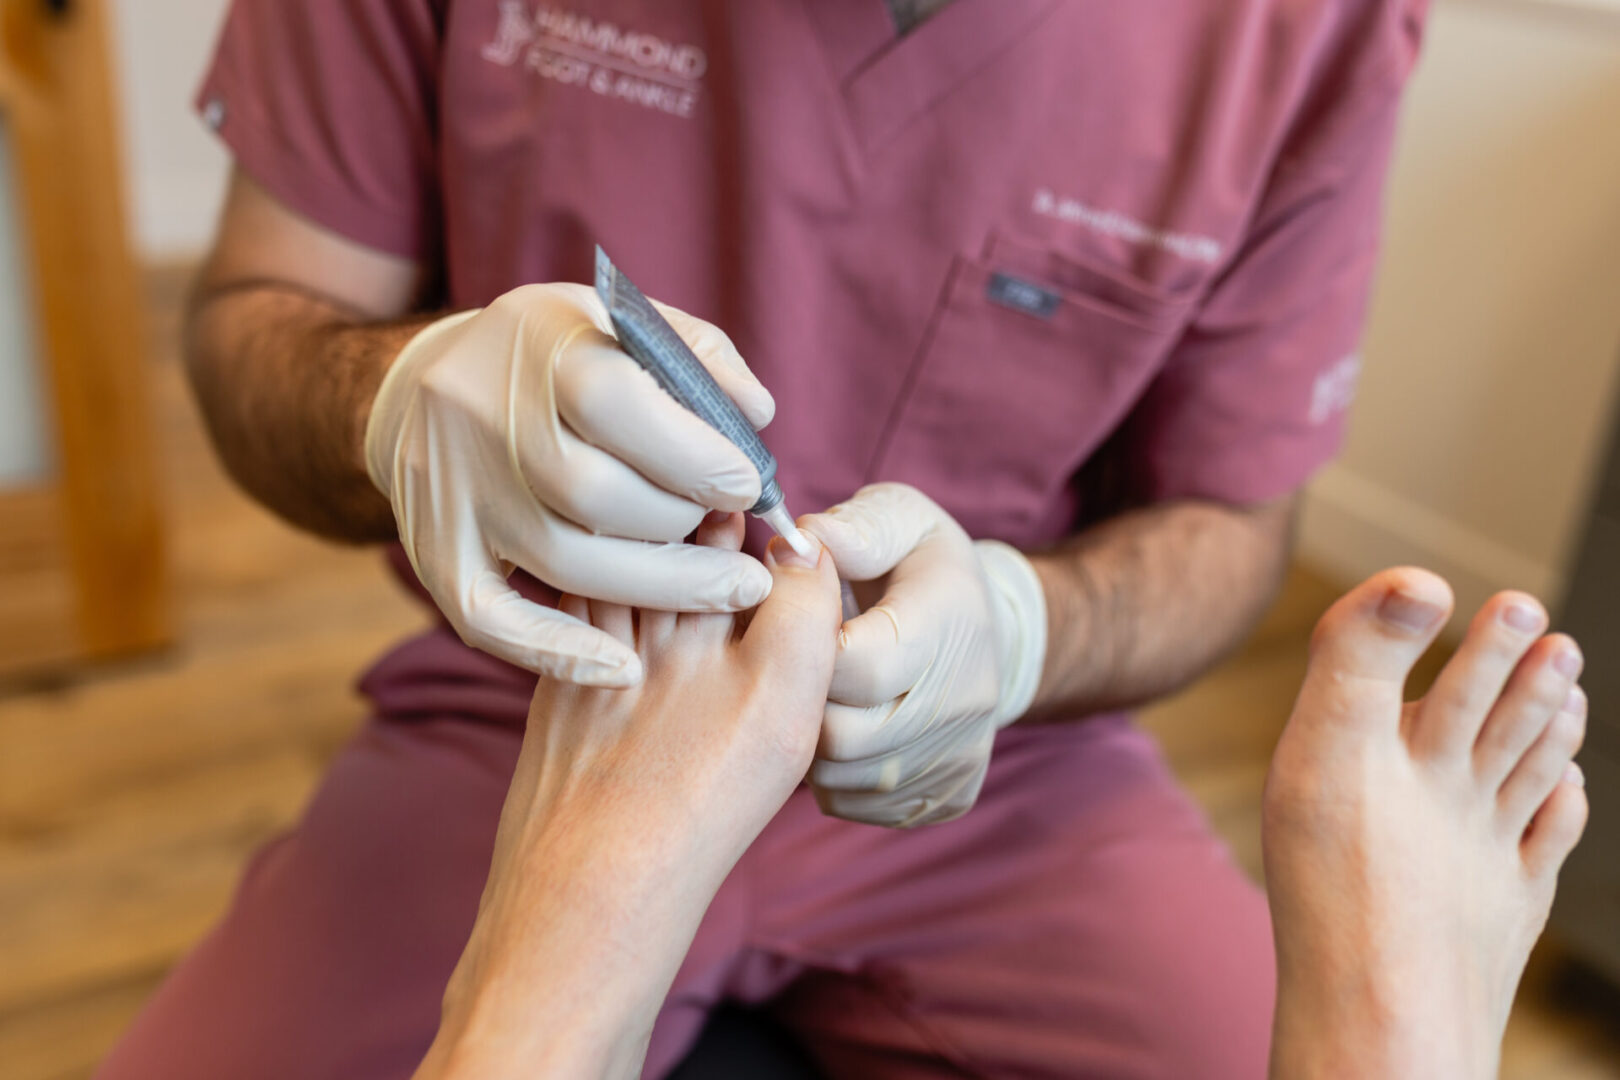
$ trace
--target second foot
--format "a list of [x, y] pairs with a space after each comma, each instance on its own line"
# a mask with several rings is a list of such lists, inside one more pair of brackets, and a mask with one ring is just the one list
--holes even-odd
[[1445, 582], [1424, 571], [1401, 569], [1380, 574], [1339, 600], [1317, 627], [1306, 681], [1276, 753], [1264, 803], [1264, 854], [1277, 942], [1280, 985], [1272, 1075], [1293, 1080], [1315, 1077], [1450, 1078], [1473, 1080], [1494, 1075], [1507, 1014], [1531, 947], [1545, 926], [1559, 869], [1583, 829], [1588, 808], [1574, 755], [1584, 736], [1586, 700], [1578, 686], [1581, 654], [1571, 638], [1546, 632], [1548, 615], [1524, 593], [1500, 593], [1476, 615], [1460, 648], [1422, 700], [1404, 703], [1404, 681], [1445, 622], [1453, 600]]

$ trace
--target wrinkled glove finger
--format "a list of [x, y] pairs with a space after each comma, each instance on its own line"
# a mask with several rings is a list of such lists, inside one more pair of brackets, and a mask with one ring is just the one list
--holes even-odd
[[909, 828], [949, 821], [966, 813], [975, 804], [987, 773], [989, 753], [986, 748], [976, 756], [944, 762], [888, 791], [832, 786], [821, 781], [827, 767], [819, 760], [813, 765], [810, 780], [813, 792], [823, 812], [842, 819], [893, 828]]
[[460, 584], [453, 606], [435, 595], [465, 643], [540, 675], [583, 685], [618, 687], [635, 685], [643, 673], [637, 654], [612, 636], [560, 611], [526, 599], [508, 584], [493, 562], [476, 569]]
[[652, 376], [610, 342], [593, 339], [575, 341], [559, 359], [554, 374], [557, 412], [577, 436], [627, 465], [661, 489], [708, 508], [745, 511], [758, 500], [762, 484], [756, 467], [735, 445], [664, 391]]
[[942, 527], [957, 528], [932, 500], [907, 484], [885, 483], [867, 486], [846, 501], [820, 513], [807, 515], [799, 521], [800, 528], [817, 536], [832, 553], [842, 576], [853, 581], [871, 580], [890, 572], [925, 540]]
[[506, 528], [494, 543], [498, 554], [559, 590], [632, 607], [674, 611], [714, 612], [743, 610], [759, 604], [771, 590], [771, 575], [759, 561], [740, 552], [680, 543], [653, 543], [592, 534], [564, 520], [537, 521], [531, 529]]
[[721, 387], [732, 399], [756, 430], [765, 428], [775, 416], [774, 398], [752, 372], [729, 337], [715, 325], [669, 305], [654, 301], [655, 305]]
[[[641, 678], [641, 664], [632, 650], [578, 619], [523, 598], [507, 581], [511, 568], [482, 538], [470, 505], [452, 505], [468, 495], [455, 476], [445, 476], [446, 484], [404, 485], [394, 501], [401, 541], [419, 579], [465, 643], [537, 674], [590, 685], [627, 686]], [[447, 493], [452, 506], [441, 505], [434, 492]], [[449, 529], [440, 529], [441, 522], [452, 522]]]
[[[846, 769], [833, 769], [827, 776], [848, 777], [850, 785], [877, 790], [885, 783], [890, 787], [931, 763], [961, 754], [960, 743], [977, 740], [977, 734], [968, 734], [954, 719], [941, 716], [943, 703], [936, 697], [926, 701], [909, 696], [868, 708], [847, 706], [829, 701], [824, 711], [822, 732], [817, 754], [818, 761], [850, 766]], [[885, 760], [901, 763], [878, 768]]]
[[897, 583], [879, 603], [842, 625], [829, 700], [858, 707], [876, 706], [894, 700], [912, 689], [924, 675], [937, 650], [931, 635], [938, 630], [939, 620], [932, 609], [938, 606], [935, 598], [920, 594], [922, 582], [907, 588]]
[[829, 698], [848, 705], [872, 706], [897, 697], [914, 687], [940, 655], [951, 650], [948, 636], [962, 632], [962, 624], [952, 613], [980, 572], [971, 543], [958, 532], [936, 531], [916, 546], [888, 575], [881, 599], [844, 624], [839, 655]]
[[[708, 515], [696, 531], [692, 541], [699, 546], [734, 552], [741, 550], [745, 537], [746, 524], [743, 514], [713, 512]], [[681, 616], [683, 621], [689, 620], [700, 628], [705, 640], [715, 645], [730, 641], [737, 630], [739, 619], [727, 613], [694, 613]]]
[[512, 454], [518, 468], [519, 480], [545, 507], [592, 532], [631, 539], [677, 541], [690, 534], [710, 508], [668, 491], [611, 454], [588, 443], [562, 423], [545, 432], [519, 424], [514, 428]]
[[975, 805], [983, 780], [983, 774], [965, 778], [955, 787], [944, 793], [929, 792], [907, 797], [897, 802], [892, 797], [865, 793], [822, 792], [818, 789], [812, 789], [823, 813], [843, 820], [889, 828], [906, 829], [949, 822], [966, 814]]
[[933, 741], [933, 745], [914, 744], [858, 760], [832, 761], [818, 754], [808, 778], [813, 785], [829, 792], [859, 793], [888, 797], [897, 800], [913, 798], [926, 791], [955, 789], [962, 777], [987, 768], [993, 747], [993, 733], [988, 732], [964, 742], [955, 738]]
[[625, 605], [593, 600], [588, 603], [589, 622], [631, 649], [635, 649], [637, 645], [633, 610]]

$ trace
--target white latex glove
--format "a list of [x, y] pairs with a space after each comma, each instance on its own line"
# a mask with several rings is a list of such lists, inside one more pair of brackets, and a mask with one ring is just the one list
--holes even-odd
[[891, 483], [870, 486], [826, 513], [807, 516], [799, 524], [825, 543], [844, 579], [876, 583], [882, 598], [844, 625], [823, 730], [810, 781], [824, 812], [843, 818], [896, 828], [948, 821], [971, 809], [984, 779], [995, 732], [1027, 712], [1038, 686], [1046, 649], [1046, 606], [1040, 580], [1024, 555], [995, 540], [975, 542], [938, 505], [913, 487]]
[[[549, 284], [516, 288], [482, 310], [450, 316], [420, 331], [393, 362], [375, 398], [365, 434], [370, 478], [392, 503], [401, 540], [422, 583], [465, 642], [542, 675], [584, 684], [622, 686], [639, 682], [642, 667], [634, 649], [574, 618], [524, 599], [506, 580], [516, 566], [568, 594], [638, 607], [686, 611], [735, 611], [755, 606], [770, 592], [771, 576], [760, 562], [739, 552], [683, 544], [709, 510], [743, 510], [755, 503], [761, 490], [758, 472], [740, 450], [669, 396], [616, 345], [605, 310], [593, 290], [583, 285]], [[666, 306], [663, 311], [706, 367], [756, 427], [769, 422], [775, 406], [722, 331]]]

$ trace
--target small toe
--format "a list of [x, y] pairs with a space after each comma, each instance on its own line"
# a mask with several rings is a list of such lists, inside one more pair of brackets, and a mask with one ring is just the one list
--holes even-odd
[[678, 612], [647, 608], [638, 608], [634, 610], [637, 647], [644, 659], [666, 652], [675, 635], [679, 620]]
[[1519, 663], [1502, 694], [1490, 712], [1474, 746], [1475, 774], [1489, 791], [1500, 786], [1561, 707], [1583, 712], [1582, 693], [1575, 684], [1582, 666], [1581, 654], [1574, 641], [1565, 635], [1551, 635], [1536, 643]]
[[[693, 612], [680, 615], [676, 622], [687, 644], [702, 649], [729, 639], [739, 622], [739, 616], [730, 612]], [[712, 511], [703, 520], [694, 534], [693, 541], [696, 545], [730, 551], [740, 551], [745, 540], [746, 518], [741, 512]]]
[[1564, 777], [1585, 736], [1585, 717], [1583, 712], [1560, 710], [1552, 718], [1503, 783], [1497, 797], [1498, 813], [1504, 829], [1511, 835], [1521, 835]]
[[1413, 665], [1433, 641], [1449, 613], [1452, 601], [1449, 586], [1434, 574], [1411, 568], [1399, 568], [1379, 573], [1337, 601], [1321, 619], [1312, 637], [1310, 663], [1295, 711], [1295, 723], [1342, 723], [1364, 728], [1370, 716], [1386, 722], [1390, 732], [1398, 731], [1404, 684]]
[[598, 600], [590, 600], [588, 604], [588, 621], [595, 626], [631, 648], [636, 646], [636, 638], [632, 610], [624, 605]]
[[703, 520], [694, 534], [693, 540], [697, 545], [731, 551], [740, 551], [744, 540], [746, 524], [743, 513], [727, 513], [720, 511], [712, 511]]
[[1490, 599], [1473, 618], [1464, 640], [1423, 699], [1411, 733], [1412, 747], [1418, 755], [1434, 758], [1460, 758], [1470, 753], [1490, 712], [1525, 653], [1546, 628], [1548, 615], [1538, 601], [1524, 593], [1504, 592]]
[[587, 623], [591, 621], [589, 602], [586, 598], [572, 594], [563, 593], [559, 598], [557, 606], [558, 610], [564, 614]]
[[1571, 770], [1538, 810], [1522, 843], [1521, 849], [1526, 869], [1533, 875], [1539, 877], [1555, 874], [1581, 837], [1589, 814], [1589, 808], [1584, 787], [1578, 768], [1571, 763]]

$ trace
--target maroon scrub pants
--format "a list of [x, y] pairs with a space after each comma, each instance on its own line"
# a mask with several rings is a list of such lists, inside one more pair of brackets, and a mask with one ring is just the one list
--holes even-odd
[[[953, 823], [903, 833], [828, 819], [801, 788], [731, 874], [708, 912], [657, 1023], [644, 1075], [660, 1077], [684, 1056], [716, 1001], [762, 1004], [797, 1034], [831, 1077], [1261, 1078], [1265, 1075], [1274, 987], [1272, 942], [1263, 897], [1243, 876], [1168, 773], [1151, 741], [1119, 717], [1003, 732], [977, 809]], [[101, 1071], [105, 1080], [378, 1080], [408, 1077], [433, 1038], [443, 988], [473, 922], [520, 733], [512, 727], [445, 717], [373, 720], [338, 757], [299, 826], [256, 855], [225, 919], [163, 985]]]

